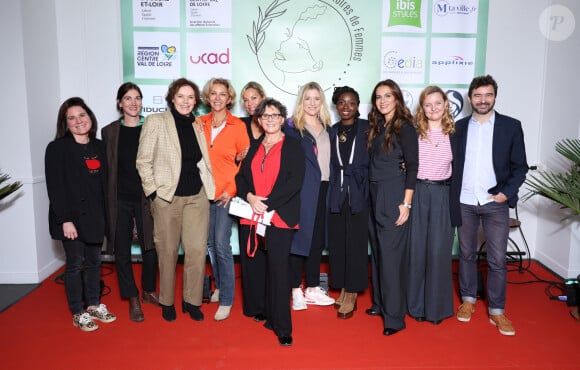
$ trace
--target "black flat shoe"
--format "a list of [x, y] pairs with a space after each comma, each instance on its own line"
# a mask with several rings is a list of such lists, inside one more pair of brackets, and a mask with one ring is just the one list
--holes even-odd
[[204, 320], [204, 316], [200, 309], [200, 306], [196, 306], [183, 301], [182, 304], [182, 309], [183, 313], [189, 313], [192, 320], [198, 321], [202, 321]]
[[366, 314], [368, 315], [375, 316], [379, 316], [381, 313], [379, 309], [377, 307], [373, 306], [365, 311]]
[[262, 314], [258, 314], [253, 317], [254, 322], [255, 321], [258, 322], [262, 322], [266, 320], [266, 316]]
[[415, 317], [415, 320], [418, 322], [423, 322], [427, 319], [423, 316], [419, 316], [421, 317]]
[[383, 332], [384, 335], [387, 336], [393, 335], [400, 331], [399, 329], [389, 328], [385, 328]]
[[160, 305], [162, 309], [162, 316], [166, 321], [171, 322], [176, 320], [176, 313], [175, 306], [173, 305], [167, 306], [160, 304]]
[[430, 322], [434, 325], [438, 325], [443, 321], [439, 320], [435, 320]]
[[279, 336], [278, 339], [280, 345], [283, 346], [291, 346], [293, 341], [292, 336]]

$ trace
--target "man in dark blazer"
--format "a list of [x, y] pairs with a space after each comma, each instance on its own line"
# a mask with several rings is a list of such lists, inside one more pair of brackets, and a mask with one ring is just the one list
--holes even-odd
[[520, 121], [497, 113], [494, 108], [498, 85], [490, 75], [473, 78], [467, 94], [473, 111], [471, 116], [462, 119], [456, 123], [456, 133], [452, 136], [453, 170], [451, 189], [451, 217], [453, 225], [457, 226], [460, 246], [459, 257], [459, 284], [462, 303], [457, 312], [457, 320], [468, 323], [475, 310], [477, 287], [477, 263], [478, 229], [481, 224], [486, 242], [488, 268], [487, 285], [489, 321], [504, 335], [515, 335], [515, 330], [509, 320], [504, 315], [507, 273], [505, 256], [509, 231], [509, 208], [516, 205], [518, 198], [518, 190], [524, 181], [528, 168], [526, 157], [523, 133]]

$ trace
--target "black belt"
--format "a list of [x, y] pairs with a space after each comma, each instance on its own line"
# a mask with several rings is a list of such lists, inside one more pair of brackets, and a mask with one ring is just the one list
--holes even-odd
[[421, 179], [417, 179], [417, 181], [425, 184], [436, 185], [442, 185], [449, 186], [451, 182], [450, 179], [440, 180], [435, 180]]

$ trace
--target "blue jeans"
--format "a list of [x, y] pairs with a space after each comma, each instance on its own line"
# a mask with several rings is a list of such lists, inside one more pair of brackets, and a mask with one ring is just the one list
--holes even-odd
[[219, 206], [213, 200], [210, 204], [210, 224], [208, 242], [208, 252], [211, 261], [216, 287], [220, 291], [219, 296], [220, 305], [225, 306], [230, 306], [233, 304], [235, 279], [234, 270], [234, 264], [231, 245], [230, 244], [231, 231], [233, 220], [229, 213], [229, 204], [225, 207]]
[[64, 276], [65, 290], [70, 311], [74, 314], [81, 314], [84, 312], [83, 301], [86, 306], [98, 306], [100, 302], [101, 252], [102, 244], [88, 244], [83, 242], [78, 239], [72, 240], [62, 240], [66, 258], [66, 264]]
[[507, 276], [506, 261], [506, 254], [509, 230], [509, 208], [507, 203], [500, 203], [493, 202], [480, 206], [460, 204], [461, 209], [462, 225], [458, 228], [459, 246], [459, 283], [461, 299], [475, 304], [477, 289], [477, 265], [478, 231], [481, 223], [486, 243], [486, 249], [488, 268], [487, 280], [488, 308], [490, 315], [503, 314], [505, 309]]

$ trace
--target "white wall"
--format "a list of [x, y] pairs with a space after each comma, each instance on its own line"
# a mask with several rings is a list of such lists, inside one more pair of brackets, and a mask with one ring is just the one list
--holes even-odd
[[[49, 239], [47, 223], [48, 203], [45, 192], [43, 159], [45, 145], [54, 137], [57, 108], [69, 96], [82, 96], [96, 113], [100, 128], [117, 117], [114, 104], [116, 89], [122, 82], [122, 58], [120, 4], [116, 1], [67, 0], [21, 0], [5, 3], [0, 16], [0, 35], [10, 35], [10, 54], [0, 61], [0, 111], [9, 113], [10, 120], [0, 123], [0, 168], [25, 184], [15, 200], [13, 196], [0, 204], [0, 283], [28, 283], [41, 281], [62, 265], [62, 248]], [[499, 81], [497, 111], [519, 118], [523, 123], [529, 164], [550, 163], [554, 156], [553, 144], [561, 137], [578, 137], [580, 127], [575, 102], [580, 49], [578, 30], [569, 40], [549, 43], [540, 33], [538, 19], [544, 8], [554, 3], [566, 4], [577, 16], [576, 22], [580, 25], [580, 8], [576, 0], [553, 1], [549, 0], [490, 0], [486, 70]], [[559, 222], [560, 212], [545, 201], [540, 199], [520, 204], [522, 225], [533, 256], [564, 277], [576, 276], [580, 271], [580, 227], [577, 222], [573, 227]], [[521, 243], [519, 236], [513, 233], [512, 238]]]

